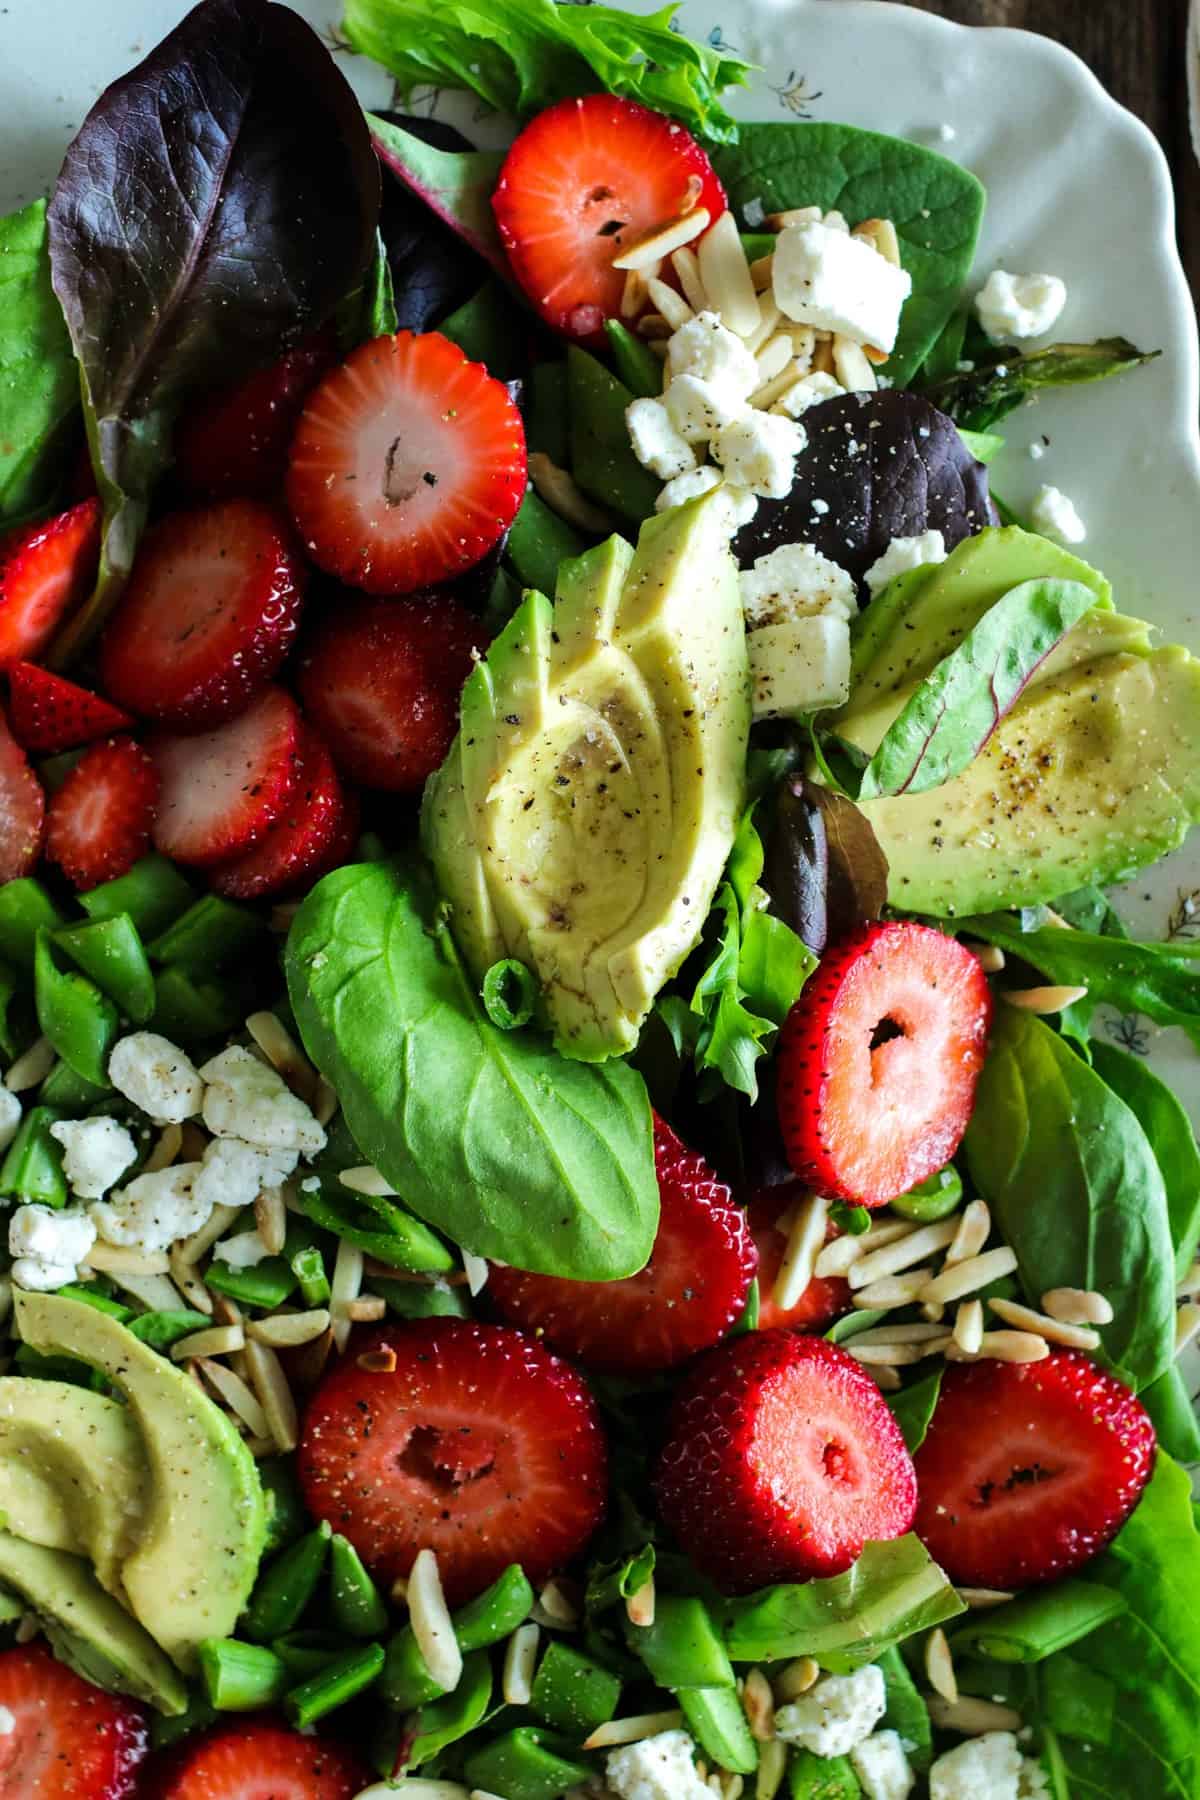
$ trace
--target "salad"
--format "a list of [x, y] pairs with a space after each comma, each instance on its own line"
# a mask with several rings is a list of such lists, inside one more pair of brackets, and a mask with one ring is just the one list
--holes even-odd
[[1200, 662], [1120, 609], [1063, 477], [1020, 519], [988, 482], [1008, 413], [1052, 387], [1135, 375], [1154, 346], [1054, 341], [1066, 289], [1053, 271], [970, 272], [986, 197], [976, 178], [937, 151], [839, 123], [736, 124], [723, 103], [749, 66], [653, 17], [531, 0], [347, 0], [343, 39], [391, 71], [399, 109], [426, 86], [463, 90], [513, 123], [502, 153], [416, 112], [363, 113], [330, 52], [293, 11], [258, 0], [205, 0], [88, 114], [50, 197], [0, 220], [0, 1190], [7, 1211], [0, 1292], [0, 1794], [39, 1800], [705, 1800], [1125, 1800], [1200, 1796], [1200, 1546], [1188, 1475], [1200, 1437], [1178, 1358], [1200, 1328], [1200, 1154], [1179, 1096], [1095, 1026], [1107, 1007], [1200, 1037], [1200, 943], [1132, 939], [1108, 890], [1178, 846], [1200, 814]]

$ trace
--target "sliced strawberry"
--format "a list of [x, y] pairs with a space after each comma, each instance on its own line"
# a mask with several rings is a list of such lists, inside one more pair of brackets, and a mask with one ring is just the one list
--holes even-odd
[[[795, 1304], [785, 1309], [775, 1301], [774, 1291], [788, 1241], [789, 1214], [808, 1190], [798, 1181], [759, 1190], [748, 1203], [747, 1218], [758, 1251], [759, 1329], [766, 1330], [785, 1325], [808, 1332], [822, 1332], [830, 1322], [850, 1308], [850, 1290], [846, 1279], [813, 1276]], [[826, 1239], [838, 1235], [831, 1226]]]
[[920, 1499], [914, 1528], [955, 1582], [1003, 1590], [1055, 1579], [1081, 1568], [1105, 1547], [1135, 1506], [1152, 1470], [1156, 1435], [1146, 1410], [1126, 1387], [1078, 1351], [1056, 1350], [1040, 1362], [1013, 1364], [989, 1360], [947, 1367], [934, 1416], [916, 1458]]
[[687, 1150], [662, 1120], [656, 1118], [654, 1138], [656, 1167], [662, 1210], [650, 1261], [638, 1275], [611, 1282], [567, 1281], [499, 1266], [491, 1268], [487, 1291], [504, 1319], [544, 1338], [552, 1348], [595, 1369], [619, 1374], [672, 1368], [723, 1337], [743, 1310], [757, 1259], [744, 1214], [701, 1157]]
[[769, 1584], [840, 1573], [855, 1561], [867, 1540], [889, 1540], [910, 1529], [916, 1505], [916, 1478], [900, 1429], [873, 1379], [845, 1351], [823, 1339], [780, 1329], [737, 1336], [709, 1352], [679, 1389], [655, 1480], [661, 1516], [697, 1565], [727, 1593], [744, 1592]]
[[44, 792], [23, 751], [10, 732], [4, 712], [0, 707], [0, 883], [29, 874], [36, 864], [42, 848], [46, 806]]
[[503, 165], [492, 206], [514, 274], [540, 315], [555, 329], [583, 342], [601, 343], [604, 319], [620, 317], [626, 274], [613, 268], [613, 259], [643, 235], [698, 205], [714, 220], [726, 210], [726, 196], [707, 156], [682, 125], [629, 99], [597, 94], [563, 101], [540, 113], [517, 137]]
[[871, 1207], [882, 1205], [942, 1168], [958, 1148], [969, 1119], [985, 1053], [991, 1014], [990, 991], [977, 958], [954, 938], [913, 922], [865, 925], [827, 952], [815, 977], [807, 985], [782, 1028], [778, 1061], [778, 1115], [790, 1163], [802, 1180], [817, 1191]]
[[240, 713], [280, 667], [297, 629], [307, 575], [288, 523], [261, 501], [241, 499], [166, 516], [152, 529], [139, 549], [130, 580], [100, 643], [100, 683], [108, 695], [138, 715], [180, 730], [197, 731]]
[[[529, 1337], [507, 1327], [439, 1318], [391, 1324], [359, 1340], [319, 1386], [307, 1409], [298, 1455], [298, 1470], [309, 1510], [348, 1538], [375, 1575], [387, 1584], [408, 1573], [420, 1548], [435, 1549], [444, 1588], [451, 1605], [475, 1595], [515, 1561], [536, 1584], [571, 1560], [591, 1536], [604, 1510], [607, 1450], [593, 1399], [577, 1373]], [[365, 1353], [390, 1350], [395, 1369], [372, 1367], [385, 1359]]]
[[154, 834], [155, 846], [166, 855], [184, 863], [206, 866], [226, 862], [244, 853], [265, 836], [282, 813], [295, 786], [302, 722], [295, 702], [283, 689], [271, 685], [244, 713], [208, 732], [193, 736], [159, 736], [149, 746], [163, 784]]
[[181, 421], [175, 436], [176, 472], [185, 488], [198, 497], [217, 499], [244, 496], [271, 497], [282, 487], [291, 436], [308, 392], [336, 359], [333, 333], [324, 331], [304, 341], [268, 367], [207, 398]]
[[159, 1779], [153, 1790], [157, 1800], [351, 1800], [370, 1780], [366, 1767], [344, 1746], [315, 1736], [304, 1735], [272, 1721], [258, 1718], [241, 1720], [186, 1743], [168, 1759], [169, 1773]]
[[477, 563], [511, 526], [526, 489], [526, 447], [521, 416], [507, 388], [440, 334], [403, 331], [360, 346], [312, 392], [293, 437], [287, 480], [287, 498], [309, 553], [323, 569], [373, 594], [399, 594], [452, 579]]
[[126, 1698], [105, 1693], [54, 1659], [41, 1643], [34, 1643], [0, 1652], [0, 1705], [13, 1721], [0, 1738], [0, 1794], [23, 1800], [129, 1800], [138, 1790], [138, 1771], [147, 1754], [148, 1734], [142, 1709]]
[[147, 850], [159, 792], [159, 775], [148, 752], [130, 737], [118, 737], [88, 748], [51, 797], [47, 816], [46, 855], [59, 865], [77, 888], [86, 889], [125, 873]]
[[210, 879], [214, 890], [227, 897], [244, 900], [274, 896], [305, 888], [317, 873], [324, 871], [341, 832], [344, 814], [343, 789], [326, 746], [316, 731], [304, 724], [299, 741], [296, 783], [279, 817], [257, 844], [238, 858], [214, 868]]
[[357, 598], [329, 606], [304, 649], [296, 682], [306, 711], [324, 736], [340, 769], [367, 787], [415, 793], [444, 759], [457, 728], [460, 691], [488, 637], [478, 618], [448, 599], [372, 600]]
[[83, 600], [96, 578], [101, 536], [101, 505], [97, 498], [89, 498], [54, 517], [9, 533], [0, 545], [0, 668], [19, 660], [36, 659], [47, 646], [64, 618]]
[[9, 669], [10, 716], [14, 736], [25, 749], [42, 753], [56, 753], [132, 727], [135, 719], [100, 696], [30, 662], [16, 662]]

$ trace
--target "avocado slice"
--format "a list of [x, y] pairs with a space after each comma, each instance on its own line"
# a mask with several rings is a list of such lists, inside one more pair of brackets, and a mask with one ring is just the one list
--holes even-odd
[[694, 946], [729, 853], [742, 800], [750, 714], [748, 658], [737, 584], [719, 497], [707, 496], [647, 520], [635, 551], [618, 536], [560, 567], [554, 604], [532, 592], [463, 690], [460, 738], [426, 791], [422, 832], [461, 947], [477, 978], [501, 955], [518, 956], [536, 971], [557, 1047], [568, 1056], [595, 1061], [631, 1049], [655, 995]]
[[194, 1670], [199, 1641], [231, 1634], [253, 1584], [265, 1538], [267, 1507], [251, 1454], [225, 1415], [204, 1395], [188, 1375], [138, 1339], [115, 1319], [85, 1304], [58, 1296], [15, 1290], [16, 1327], [24, 1341], [42, 1354], [71, 1354], [103, 1372], [124, 1396], [144, 1446], [149, 1470], [149, 1494], [135, 1547], [122, 1563], [121, 1578], [132, 1612], [181, 1669]]
[[56, 1656], [90, 1681], [104, 1688], [132, 1695], [168, 1715], [182, 1715], [188, 1704], [187, 1689], [169, 1660], [147, 1631], [98, 1583], [88, 1561], [60, 1550], [32, 1543], [6, 1530], [0, 1530], [0, 1583], [21, 1596], [40, 1619]]
[[127, 1408], [106, 1396], [59, 1381], [6, 1376], [0, 1378], [0, 1512], [10, 1532], [35, 1544], [84, 1556], [91, 1562], [102, 1585], [119, 1596], [121, 1592], [120, 1564], [138, 1532], [149, 1476], [139, 1432]]

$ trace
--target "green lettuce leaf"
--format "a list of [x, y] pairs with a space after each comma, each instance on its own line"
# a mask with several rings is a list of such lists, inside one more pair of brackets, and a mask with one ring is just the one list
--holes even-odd
[[14, 518], [36, 508], [54, 489], [63, 438], [79, 407], [79, 379], [64, 319], [52, 289], [46, 241], [46, 203], [39, 199], [24, 209], [0, 219], [0, 519]]

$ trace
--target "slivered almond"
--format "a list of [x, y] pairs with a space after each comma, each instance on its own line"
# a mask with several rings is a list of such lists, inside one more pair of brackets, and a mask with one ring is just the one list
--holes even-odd
[[788, 1757], [788, 1747], [778, 1737], [761, 1746], [759, 1754], [759, 1764], [754, 1791], [755, 1800], [773, 1800], [780, 1790], [786, 1772]]
[[181, 1148], [183, 1135], [181, 1126], [175, 1122], [164, 1126], [143, 1166], [142, 1173], [154, 1173], [171, 1166], [179, 1156]]
[[626, 273], [619, 307], [621, 319], [634, 320], [645, 308], [648, 301], [648, 292], [646, 278], [640, 271], [632, 269]]
[[959, 1693], [950, 1647], [944, 1631], [937, 1626], [926, 1639], [924, 1657], [926, 1674], [931, 1686], [942, 1699], [952, 1704], [958, 1701]]
[[953, 1730], [965, 1736], [974, 1736], [996, 1731], [1017, 1732], [1022, 1726], [1021, 1714], [1008, 1707], [986, 1700], [963, 1695], [954, 1701], [950, 1701], [935, 1693], [927, 1697], [928, 1710], [933, 1723], [942, 1729]]
[[776, 1736], [775, 1717], [775, 1702], [769, 1681], [761, 1668], [756, 1666], [747, 1671], [742, 1690], [742, 1704], [752, 1735], [758, 1743], [766, 1743]]
[[832, 339], [829, 335], [817, 332], [815, 336], [815, 340], [810, 372], [834, 375], [835, 371], [834, 364]]
[[863, 1343], [860, 1338], [856, 1337], [847, 1341], [844, 1347], [853, 1358], [869, 1366], [897, 1367], [914, 1364], [922, 1360], [931, 1353], [929, 1345], [881, 1341]]
[[982, 1301], [968, 1300], [960, 1303], [956, 1312], [953, 1333], [953, 1340], [958, 1349], [966, 1356], [977, 1356], [981, 1347], [984, 1329], [984, 1317]]
[[10, 1067], [4, 1079], [4, 1085], [12, 1092], [23, 1092], [41, 1083], [49, 1073], [56, 1060], [56, 1053], [48, 1038], [41, 1036]]
[[967, 1204], [958, 1218], [956, 1231], [946, 1253], [945, 1264], [949, 1267], [979, 1254], [983, 1249], [991, 1230], [991, 1211], [982, 1199], [974, 1199]]
[[889, 219], [872, 218], [861, 222], [853, 228], [852, 235], [869, 243], [886, 261], [899, 268], [902, 261], [898, 237], [893, 222]]
[[357, 1366], [365, 1372], [376, 1373], [393, 1373], [397, 1366], [397, 1358], [395, 1350], [385, 1345], [373, 1350], [364, 1351], [356, 1359]]
[[750, 405], [759, 410], [768, 410], [786, 393], [791, 389], [802, 375], [801, 360], [793, 356], [780, 373], [754, 390], [750, 397]]
[[513, 1630], [506, 1644], [502, 1668], [502, 1697], [507, 1705], [527, 1706], [531, 1698], [533, 1678], [541, 1632], [538, 1624], [527, 1622]]
[[537, 1604], [545, 1618], [552, 1624], [569, 1630], [579, 1624], [580, 1612], [561, 1578], [553, 1578], [544, 1585], [538, 1596]]
[[97, 1240], [88, 1252], [84, 1266], [100, 1272], [140, 1276], [166, 1275], [170, 1266], [168, 1254], [164, 1251], [147, 1251], [128, 1246], [118, 1246]]
[[700, 278], [698, 261], [693, 251], [685, 247], [672, 253], [670, 260], [685, 298], [696, 313], [710, 310], [708, 298]]
[[612, 531], [612, 519], [585, 496], [569, 473], [560, 467], [544, 452], [532, 452], [528, 458], [529, 476], [538, 495], [561, 517], [585, 531], [599, 533]]
[[338, 1245], [331, 1282], [330, 1314], [333, 1337], [339, 1352], [343, 1350], [350, 1335], [351, 1321], [346, 1310], [349, 1304], [359, 1296], [363, 1277], [363, 1252], [341, 1238]]
[[291, 1090], [307, 1105], [311, 1105], [318, 1081], [318, 1073], [277, 1016], [268, 1009], [251, 1014], [246, 1023], [247, 1032]]
[[649, 1714], [635, 1715], [612, 1720], [598, 1727], [584, 1741], [581, 1747], [585, 1752], [611, 1748], [642, 1741], [668, 1731], [681, 1728], [683, 1724], [683, 1714], [679, 1709]]
[[666, 341], [672, 334], [672, 328], [658, 312], [643, 314], [636, 322], [635, 329], [638, 336], [648, 340]]
[[779, 307], [771, 296], [765, 295], [760, 298], [761, 316], [759, 323], [755, 328], [744, 340], [747, 348], [756, 355], [776, 330], [782, 317]]
[[1091, 1327], [1070, 1325], [1017, 1302], [1001, 1298], [990, 1298], [986, 1304], [1006, 1324], [1039, 1335], [1047, 1341], [1086, 1351], [1094, 1351], [1101, 1346], [1100, 1334]]
[[902, 1380], [896, 1369], [889, 1365], [880, 1364], [871, 1366], [869, 1371], [877, 1386], [884, 1391], [899, 1391], [902, 1386]]
[[814, 1265], [814, 1274], [823, 1278], [845, 1275], [853, 1263], [863, 1254], [862, 1247], [863, 1239], [848, 1233], [831, 1241], [820, 1250]]
[[1038, 1334], [1017, 1330], [984, 1331], [980, 1347], [980, 1357], [1010, 1363], [1030, 1363], [1044, 1360], [1049, 1354], [1048, 1342]]
[[183, 1309], [183, 1298], [173, 1283], [166, 1275], [133, 1273], [113, 1268], [109, 1272], [114, 1282], [122, 1291], [131, 1295], [148, 1311], [169, 1311]]
[[219, 1357], [241, 1350], [245, 1344], [244, 1328], [240, 1325], [219, 1325], [199, 1330], [180, 1339], [170, 1347], [171, 1361], [180, 1362]]
[[1040, 1016], [1054, 1014], [1085, 998], [1089, 992], [1086, 986], [1061, 985], [1046, 985], [1022, 989], [1012, 989], [1002, 992], [1001, 997], [1007, 1004]]
[[1067, 1288], [1056, 1288], [1043, 1293], [1041, 1297], [1042, 1308], [1050, 1317], [1065, 1324], [1086, 1325], [1104, 1325], [1112, 1322], [1114, 1315], [1112, 1306], [1107, 1297], [1098, 1291]]
[[996, 973], [1002, 970], [1006, 965], [1005, 953], [1000, 947], [971, 940], [964, 939], [962, 944], [974, 954], [985, 973]]
[[812, 1657], [802, 1656], [788, 1662], [773, 1679], [773, 1688], [778, 1706], [782, 1705], [808, 1691], [816, 1682], [820, 1674], [820, 1667]]
[[773, 252], [757, 259], [750, 264], [750, 272], [752, 283], [756, 292], [761, 296], [763, 292], [771, 287], [773, 279]]
[[1015, 1594], [1008, 1591], [974, 1587], [960, 1587], [956, 1590], [968, 1608], [975, 1610], [986, 1610], [1006, 1604], [1015, 1598]]
[[469, 1293], [473, 1298], [482, 1292], [487, 1283], [489, 1275], [489, 1265], [486, 1259], [477, 1255], [470, 1251], [462, 1249], [463, 1269]]
[[710, 224], [710, 214], [705, 207], [694, 207], [685, 213], [653, 228], [650, 232], [622, 248], [620, 255], [614, 258], [612, 266], [618, 270], [635, 270], [644, 271], [652, 264], [660, 263], [663, 258], [700, 237]]
[[694, 310], [681, 294], [656, 277], [650, 277], [647, 282], [650, 301], [673, 328], [678, 329], [696, 316]]
[[764, 216], [763, 225], [766, 230], [777, 234], [790, 227], [823, 222], [822, 208], [814, 205], [773, 212]]
[[347, 1168], [339, 1173], [339, 1182], [352, 1192], [372, 1197], [389, 1198], [396, 1197], [396, 1189], [380, 1171], [372, 1165], [363, 1165]]
[[881, 1278], [899, 1273], [949, 1245], [956, 1234], [958, 1227], [955, 1218], [924, 1225], [861, 1257], [849, 1267], [848, 1280], [852, 1289], [864, 1287]]
[[219, 1362], [200, 1359], [196, 1365], [205, 1381], [218, 1396], [244, 1423], [254, 1438], [269, 1438], [274, 1443], [262, 1407], [247, 1383], [231, 1369]]
[[872, 364], [861, 345], [838, 333], [833, 340], [833, 359], [836, 378], [848, 392], [873, 392], [878, 386]]
[[760, 386], [772, 381], [794, 361], [794, 351], [790, 335], [787, 331], [778, 334], [768, 340], [756, 356]]
[[855, 1307], [866, 1310], [906, 1305], [918, 1299], [932, 1278], [932, 1268], [926, 1267], [901, 1274], [885, 1277], [854, 1293], [853, 1302]]
[[321, 1336], [329, 1328], [330, 1316], [325, 1308], [316, 1308], [308, 1311], [292, 1313], [276, 1313], [248, 1323], [245, 1328], [247, 1337], [274, 1348], [290, 1348], [306, 1344]]
[[444, 1596], [436, 1554], [426, 1547], [418, 1553], [408, 1577], [408, 1599], [410, 1622], [420, 1652], [430, 1675], [447, 1694], [456, 1690], [462, 1675], [463, 1659]]
[[181, 1240], [174, 1247], [182, 1263], [189, 1266], [196, 1264], [239, 1216], [241, 1208], [217, 1203], [207, 1222], [188, 1237]]
[[931, 1342], [946, 1334], [940, 1324], [918, 1322], [876, 1326], [855, 1334], [852, 1341], [856, 1346], [875, 1343], [918, 1344]]
[[824, 213], [822, 221], [828, 229], [849, 233], [849, 225], [844, 215], [839, 210], [833, 209]]
[[279, 1187], [273, 1186], [262, 1190], [256, 1198], [254, 1208], [256, 1227], [259, 1236], [269, 1255], [279, 1255], [282, 1251], [286, 1240], [287, 1220], [283, 1194]]
[[777, 1306], [788, 1311], [796, 1305], [812, 1280], [815, 1258], [825, 1236], [828, 1209], [826, 1200], [820, 1195], [810, 1194], [796, 1204], [786, 1246], [773, 1289], [773, 1298]]
[[250, 1381], [263, 1409], [269, 1432], [282, 1452], [295, 1450], [299, 1437], [299, 1427], [296, 1405], [276, 1351], [252, 1337], [245, 1345]]
[[[935, 1278], [927, 1280], [914, 1297], [926, 1303], [947, 1303], [967, 1296], [1015, 1271], [1018, 1259], [1009, 1247], [1005, 1246], [966, 1259], [946, 1268]], [[856, 1296], [856, 1304], [861, 1303], [862, 1293]]]
[[697, 251], [702, 282], [713, 306], [728, 328], [743, 336], [753, 331], [762, 319], [760, 303], [732, 213], [726, 211], [701, 240]]
[[343, 1315], [353, 1323], [372, 1323], [381, 1321], [386, 1315], [386, 1302], [382, 1297], [374, 1295], [362, 1295], [345, 1302]]

